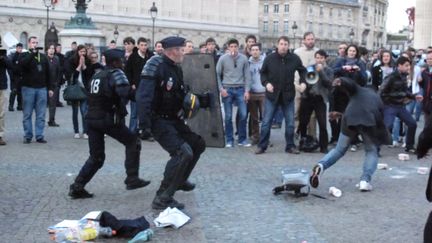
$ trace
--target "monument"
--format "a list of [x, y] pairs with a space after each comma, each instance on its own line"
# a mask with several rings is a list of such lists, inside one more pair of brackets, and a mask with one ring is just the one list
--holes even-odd
[[60, 39], [62, 45], [65, 51], [67, 51], [73, 41], [75, 41], [79, 44], [89, 44], [93, 46], [97, 49], [105, 45], [105, 38], [101, 31], [97, 29], [94, 23], [86, 14], [87, 4], [92, 0], [72, 0], [75, 4], [76, 10], [76, 14], [68, 21], [66, 23], [63, 30], [58, 35]]

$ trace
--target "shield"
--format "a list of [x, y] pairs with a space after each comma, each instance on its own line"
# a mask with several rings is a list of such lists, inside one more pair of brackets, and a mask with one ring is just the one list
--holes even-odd
[[221, 107], [217, 83], [215, 65], [213, 56], [209, 54], [186, 54], [182, 66], [185, 86], [194, 94], [202, 94], [208, 92], [212, 96], [210, 108], [200, 109], [196, 115], [187, 121], [188, 126], [196, 133], [200, 135], [205, 140], [208, 147], [216, 147], [223, 148], [225, 145], [225, 138], [222, 119]]

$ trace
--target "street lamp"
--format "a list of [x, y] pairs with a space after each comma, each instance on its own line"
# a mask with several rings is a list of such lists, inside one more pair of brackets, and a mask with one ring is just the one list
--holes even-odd
[[43, 0], [44, 6], [46, 7], [47, 11], [47, 19], [46, 17], [47, 25], [47, 32], [49, 29], [49, 9], [52, 8], [50, 9], [54, 10], [54, 4], [58, 1], [54, 0]]
[[353, 28], [351, 28], [351, 31], [349, 33], [350, 42], [353, 43], [353, 39], [355, 34]]
[[114, 37], [114, 41], [116, 42], [117, 45], [117, 40], [119, 36], [118, 25], [115, 25], [115, 29], [113, 33]]
[[298, 28], [297, 23], [296, 25], [296, 21], [294, 21], [294, 22], [291, 28], [292, 28], [293, 32], [293, 50], [295, 47], [295, 41], [296, 31]]
[[150, 15], [152, 19], [152, 45], [154, 49], [154, 32], [155, 24], [155, 20], [157, 16], [158, 10], [155, 4], [155, 2], [153, 2], [152, 6], [149, 11], [150, 13]]

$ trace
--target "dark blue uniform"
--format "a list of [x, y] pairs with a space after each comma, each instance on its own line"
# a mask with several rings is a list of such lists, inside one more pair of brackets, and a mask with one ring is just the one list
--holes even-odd
[[161, 56], [154, 56], [145, 64], [141, 77], [141, 82], [137, 92], [136, 97], [140, 126], [140, 130], [144, 131], [148, 133], [151, 131], [156, 141], [170, 154], [171, 158], [167, 163], [164, 174], [164, 177], [153, 201], [152, 206], [155, 209], [164, 209], [167, 207], [176, 207], [180, 209], [184, 207], [184, 205], [175, 201], [173, 197], [176, 190], [193, 190], [194, 185], [186, 181], [187, 180], [202, 153], [205, 149], [205, 142], [201, 137], [190, 130], [183, 120], [183, 101], [186, 93], [183, 81], [183, 74], [181, 68], [169, 58], [165, 55]]
[[103, 165], [105, 158], [104, 135], [106, 134], [112, 137], [121, 143], [126, 146], [126, 155], [125, 164], [127, 177], [125, 183], [128, 190], [139, 188], [147, 185], [151, 182], [143, 180], [138, 177], [139, 172], [140, 152], [141, 148], [140, 141], [136, 133], [131, 132], [125, 125], [124, 118], [127, 114], [125, 105], [131, 95], [131, 90], [127, 78], [121, 69], [109, 68], [96, 74], [92, 78], [88, 100], [89, 109], [86, 118], [88, 129], [90, 155], [73, 183], [70, 187], [69, 195], [73, 198], [85, 198], [93, 196], [83, 188]]

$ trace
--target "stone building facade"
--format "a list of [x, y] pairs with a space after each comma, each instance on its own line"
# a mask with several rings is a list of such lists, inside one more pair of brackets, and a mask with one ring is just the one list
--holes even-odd
[[[388, 0], [260, 0], [259, 9], [259, 35], [265, 47], [271, 47], [276, 43], [276, 39], [281, 35], [285, 35], [292, 39], [292, 46], [299, 47], [303, 38], [303, 34], [308, 31], [314, 31], [317, 40], [316, 45], [320, 48], [328, 50], [335, 50], [338, 44], [342, 42], [352, 42], [366, 47], [370, 50], [376, 49], [385, 45], [386, 41], [386, 32], [385, 27], [387, 15]], [[295, 22], [297, 28], [293, 28]]]
[[[242, 41], [247, 34], [258, 34], [258, 0], [203, 0], [199, 1], [189, 0], [154, 0], [158, 11], [155, 23], [155, 41], [170, 35], [178, 35], [193, 41], [196, 47], [207, 38], [214, 37], [220, 46], [230, 38], [235, 37]], [[128, 36], [132, 36], [136, 39], [141, 36], [151, 39], [152, 33], [152, 21], [149, 11], [153, 1], [145, 0], [131, 0], [127, 1], [115, 0], [110, 1], [94, 0], [88, 3], [87, 15], [92, 19], [105, 38], [105, 43], [109, 43], [114, 37], [115, 25], [119, 31], [118, 44], [120, 44], [122, 39]], [[46, 30], [46, 8], [41, 0], [0, 0], [0, 35], [10, 32], [19, 40], [25, 44], [28, 37], [33, 35], [39, 37], [40, 42], [43, 43]], [[55, 9], [49, 11], [50, 23], [53, 22], [58, 30], [62, 30], [66, 22], [75, 12], [74, 2], [67, 0], [61, 0], [55, 5]]]
[[416, 0], [415, 14], [414, 31], [414, 48], [424, 49], [429, 46], [432, 46], [432, 5], [430, 0]]

